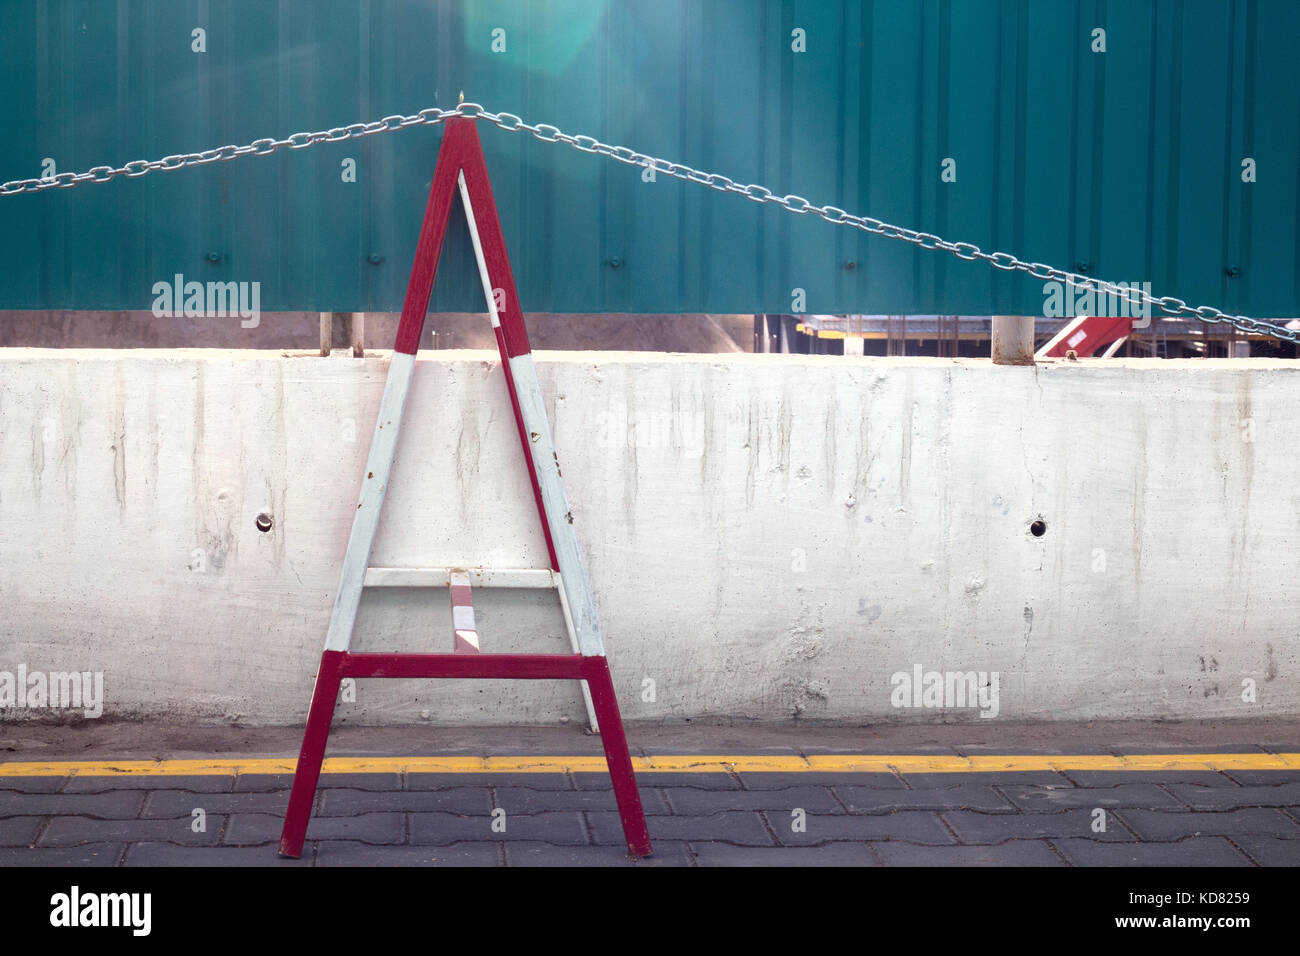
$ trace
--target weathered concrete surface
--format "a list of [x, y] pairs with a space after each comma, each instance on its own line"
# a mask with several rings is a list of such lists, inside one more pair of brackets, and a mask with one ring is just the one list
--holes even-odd
[[[1295, 459], [1300, 368], [1288, 363], [1115, 361], [999, 368], [978, 360], [541, 353], [538, 366], [625, 713], [633, 719], [979, 720], [976, 709], [894, 708], [891, 675], [914, 669], [998, 673], [1000, 719], [1218, 718], [1300, 714], [1294, 615], [1300, 596]], [[0, 357], [0, 670], [104, 671], [107, 715], [297, 725], [306, 711], [387, 359], [291, 358], [268, 352], [10, 350]], [[539, 565], [542, 552], [495, 354], [441, 351], [419, 362], [392, 489], [372, 564]], [[344, 723], [546, 723], [582, 719], [576, 688], [534, 683], [366, 681], [338, 713]], [[355, 649], [451, 649], [446, 592], [368, 593]], [[476, 592], [484, 649], [558, 651], [567, 645], [550, 595]], [[254, 527], [261, 512], [275, 517], [269, 534]], [[13, 709], [6, 719], [49, 715]]]

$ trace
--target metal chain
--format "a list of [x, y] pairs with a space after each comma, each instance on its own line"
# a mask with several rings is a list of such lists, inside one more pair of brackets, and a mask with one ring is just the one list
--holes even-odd
[[58, 173], [47, 178], [16, 180], [0, 184], [0, 197], [53, 188], [68, 188], [89, 182], [107, 182], [119, 176], [138, 177], [156, 171], [168, 171], [234, 159], [249, 155], [269, 155], [283, 148], [302, 149], [324, 142], [339, 142], [418, 125], [437, 125], [452, 117], [466, 114], [459, 108], [448, 110], [429, 108], [408, 116], [396, 115], [369, 123], [358, 123], [325, 131], [293, 134], [284, 139], [262, 138], [244, 146], [225, 146], [196, 153], [174, 155], [151, 161], [134, 160], [121, 167], [98, 166], [82, 173]]
[[854, 215], [833, 205], [819, 206], [796, 195], [778, 196], [762, 185], [737, 183], [729, 177], [642, 154], [622, 146], [610, 146], [590, 136], [569, 134], [550, 124], [530, 124], [510, 113], [493, 113], [474, 103], [463, 103], [452, 109], [427, 108], [409, 116], [395, 115], [370, 123], [359, 123], [314, 133], [295, 133], [284, 139], [261, 138], [245, 146], [225, 146], [196, 153], [180, 154], [153, 161], [136, 160], [119, 167], [98, 166], [82, 173], [59, 173], [48, 178], [17, 180], [0, 184], [0, 196], [75, 186], [87, 182], [107, 182], [118, 176], [139, 177], [158, 170], [165, 171], [235, 159], [247, 155], [269, 155], [282, 148], [302, 149], [324, 142], [338, 142], [419, 125], [436, 125], [456, 116], [486, 121], [506, 131], [528, 133], [542, 142], [557, 143], [724, 192], [737, 194], [760, 204], [772, 204], [798, 215], [813, 214], [831, 224], [847, 226], [872, 234], [907, 242], [923, 249], [946, 251], [964, 261], [982, 261], [1002, 271], [1019, 271], [1042, 281], [1054, 281], [1093, 291], [1138, 308], [1148, 304], [1167, 315], [1192, 318], [1210, 324], [1226, 323], [1245, 334], [1261, 334], [1300, 345], [1300, 331], [1244, 316], [1227, 313], [1210, 306], [1193, 307], [1173, 296], [1156, 297], [1139, 287], [1129, 287], [1024, 260], [1005, 252], [987, 253], [971, 242], [951, 242], [933, 234], [918, 232], [871, 217]]

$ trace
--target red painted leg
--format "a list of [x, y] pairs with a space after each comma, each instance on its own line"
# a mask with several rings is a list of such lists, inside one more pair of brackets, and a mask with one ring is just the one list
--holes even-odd
[[604, 657], [594, 658], [584, 660], [584, 669], [592, 697], [608, 767], [629, 851], [634, 857], [646, 857], [652, 854], [652, 847], [608, 665]]
[[303, 741], [296, 767], [279, 849], [281, 855], [293, 858], [300, 858], [315, 795], [333, 714], [342, 677], [346, 652], [324, 651], [318, 670]]

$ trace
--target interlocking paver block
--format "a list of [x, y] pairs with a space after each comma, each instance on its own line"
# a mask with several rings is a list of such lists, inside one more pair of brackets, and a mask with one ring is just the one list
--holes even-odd
[[402, 790], [402, 775], [397, 773], [322, 773], [319, 779], [319, 789], [325, 790], [337, 788], [386, 792]]
[[935, 813], [924, 811], [898, 811], [887, 814], [817, 815], [809, 813], [803, 820], [804, 832], [797, 832], [792, 828], [796, 821], [792, 815], [764, 814], [783, 845], [794, 846], [836, 841], [902, 840], [923, 844], [952, 844], [956, 842]]
[[410, 814], [411, 843], [419, 845], [442, 845], [470, 841], [537, 841], [559, 845], [586, 845], [591, 842], [581, 815], [577, 811], [545, 812], [530, 814], [512, 814], [507, 810], [504, 818], [505, 832], [493, 831], [493, 816], [488, 812], [470, 816], [436, 812]]
[[[406, 827], [404, 815], [400, 813], [364, 813], [347, 817], [324, 817], [313, 815], [309, 821], [306, 840], [355, 840], [376, 844], [400, 844], [406, 842]], [[222, 843], [233, 846], [278, 843], [284, 822], [283, 816], [252, 813], [237, 813], [229, 818]]]
[[1076, 866], [1248, 866], [1251, 861], [1223, 837], [1194, 837], [1175, 842], [1153, 843], [1112, 843], [1083, 839], [1054, 839], [1052, 844]]
[[693, 843], [691, 847], [698, 866], [871, 866], [880, 865], [864, 842], [837, 842], [818, 846], [788, 847], [744, 847], [718, 843]]
[[1300, 806], [1300, 783], [1285, 783], [1273, 785], [1247, 785], [1236, 787], [1204, 787], [1174, 784], [1169, 786], [1169, 791], [1193, 809], [1215, 810], [1245, 807], [1271, 807]]
[[967, 783], [945, 788], [928, 788], [916, 790], [885, 790], [847, 786], [836, 787], [835, 792], [852, 813], [883, 813], [911, 809], [920, 810], [971, 809], [1013, 812], [1013, 805], [991, 786], [973, 783]]
[[[494, 789], [497, 805], [507, 810], [507, 814], [520, 813], [530, 814], [547, 811], [580, 810], [617, 811], [617, 804], [612, 790], [535, 790], [524, 787], [500, 786]], [[642, 785], [640, 791], [644, 811], [648, 815], [661, 815], [670, 812], [660, 790]], [[705, 793], [710, 791], [691, 791]]]
[[49, 776], [10, 776], [0, 778], [0, 791], [7, 790], [29, 793], [53, 793], [62, 790], [69, 781], [69, 777]]
[[99, 775], [77, 775], [69, 778], [61, 793], [101, 793], [116, 790], [145, 790], [150, 791], [161, 788], [178, 789], [200, 792], [228, 792], [234, 788], [235, 776], [226, 774], [180, 776], [143, 774]]
[[1014, 785], [1067, 787], [1074, 784], [1064, 773], [1045, 771], [1014, 771], [991, 773], [958, 772], [954, 773], [904, 773], [903, 777], [908, 787], [918, 789], [948, 788], [965, 784], [994, 785]]
[[1300, 783], [1300, 769], [1292, 770], [1228, 770], [1223, 773], [1238, 783], [1247, 786], [1256, 785], [1271, 786], [1279, 784], [1287, 784]]
[[[1001, 793], [1019, 809], [1038, 812], [1084, 807], [1091, 808], [1129, 807], [1151, 809], [1177, 809], [1184, 805], [1176, 798], [1155, 784], [1125, 783], [1114, 786], [1076, 787], [1035, 787], [1019, 785], [998, 786]], [[1214, 788], [1221, 791], [1227, 788]]]
[[[663, 772], [641, 772], [636, 775], [638, 785], [643, 788], [657, 788], [688, 787], [719, 790], [737, 790], [741, 788], [740, 780], [732, 774], [720, 772], [688, 772], [667, 771]], [[578, 789], [589, 790], [599, 790], [612, 789], [608, 774], [585, 773], [573, 773], [573, 780]]]
[[1278, 866], [1295, 867], [1300, 866], [1300, 840], [1287, 839], [1270, 836], [1244, 835], [1236, 835], [1230, 839], [1257, 863], [1262, 866]]
[[218, 867], [272, 866], [312, 866], [312, 854], [310, 845], [304, 848], [303, 858], [296, 860], [281, 857], [274, 847], [266, 845], [242, 847], [224, 846], [182, 846], [169, 843], [142, 842], [132, 844], [127, 850], [124, 866], [139, 866], [182, 867], [187, 866]]
[[635, 860], [629, 855], [625, 846], [561, 846], [531, 841], [507, 842], [503, 844], [509, 866], [634, 866], [638, 867], [691, 866], [692, 862], [685, 843], [665, 840], [653, 841], [654, 856]]
[[357, 842], [328, 840], [317, 843], [315, 858], [316, 865], [321, 867], [342, 866], [431, 866], [435, 867], [502, 866], [502, 855], [499, 845], [489, 842], [476, 842], [458, 843], [445, 846], [375, 846]]
[[366, 812], [420, 812], [443, 811], [465, 815], [488, 814], [494, 806], [488, 788], [476, 787], [458, 787], [439, 790], [379, 791], [333, 788], [322, 791], [319, 803], [319, 813], [324, 816], [343, 816]]
[[167, 789], [152, 791], [141, 814], [142, 818], [190, 818], [194, 809], [203, 809], [206, 814], [255, 813], [267, 813], [281, 815], [285, 812], [288, 800], [288, 793], [279, 791], [219, 793], [205, 793], [182, 790]]
[[205, 820], [205, 829], [199, 833], [193, 830], [190, 819], [174, 819], [102, 820], [79, 816], [56, 816], [40, 837], [40, 846], [68, 846], [104, 842], [133, 843], [147, 841], [162, 841], [190, 845], [212, 845], [217, 844], [223, 819], [219, 816], [208, 815]]
[[115, 866], [126, 848], [126, 844], [98, 843], [71, 847], [0, 848], [0, 869], [5, 867], [84, 866]]
[[141, 790], [118, 790], [101, 793], [50, 794], [5, 792], [0, 795], [0, 817], [8, 816], [57, 815], [67, 814], [117, 820], [132, 819], [138, 815], [148, 795]]
[[[651, 840], [718, 841], [748, 845], [769, 846], [775, 843], [758, 813], [750, 811], [724, 811], [702, 816], [660, 816], [648, 821]], [[624, 845], [625, 841], [618, 813], [592, 812], [587, 814], [597, 845]]]
[[1169, 841], [1191, 836], [1223, 836], [1266, 835], [1300, 840], [1300, 825], [1281, 811], [1273, 808], [1248, 808], [1219, 812], [1174, 812], [1143, 810], [1124, 810], [1115, 812], [1143, 841]]
[[0, 818], [0, 846], [9, 847], [27, 847], [34, 841], [42, 823], [42, 817], [16, 817]]
[[276, 774], [241, 774], [234, 780], [233, 791], [240, 792], [283, 791], [286, 795], [290, 791], [293, 780], [292, 775]]
[[1143, 783], [1155, 785], [1176, 784], [1190, 784], [1204, 786], [1236, 787], [1237, 783], [1225, 773], [1213, 771], [1182, 770], [1162, 771], [1094, 771], [1070, 770], [1065, 774], [1074, 785], [1087, 788], [1108, 787], [1129, 783]]
[[[1134, 837], [1112, 814], [1104, 818], [1093, 814], [1092, 810], [1080, 808], [1051, 813], [987, 814], [969, 811], [951, 811], [943, 814], [943, 819], [953, 830], [962, 844], [987, 844], [998, 843], [1011, 839], [1034, 839], [1064, 837], [1076, 837], [1107, 841], [1134, 841]], [[1103, 821], [1105, 829], [1097, 833], [1093, 827]]]
[[813, 772], [791, 773], [741, 773], [739, 776], [744, 788], [749, 790], [782, 789], [793, 787], [827, 787], [854, 786], [871, 789], [905, 789], [906, 785], [900, 777], [894, 774], [869, 772], [857, 773], [827, 773]]
[[946, 847], [926, 846], [903, 842], [874, 842], [869, 845], [871, 850], [887, 866], [1064, 866], [1064, 862], [1045, 840], [1012, 840], [1001, 844], [982, 846], [950, 846]]
[[408, 790], [428, 790], [472, 787], [515, 786], [538, 790], [575, 790], [569, 775], [564, 773], [407, 773], [404, 778], [404, 788]]
[[721, 791], [692, 788], [671, 788], [663, 791], [676, 814], [697, 815], [739, 809], [787, 811], [800, 807], [809, 813], [845, 813], [844, 808], [828, 788], [803, 786], [790, 788], [746, 791]]

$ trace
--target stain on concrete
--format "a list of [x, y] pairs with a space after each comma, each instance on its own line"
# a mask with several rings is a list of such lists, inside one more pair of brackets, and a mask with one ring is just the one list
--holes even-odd
[[870, 604], [869, 599], [864, 597], [859, 599], [857, 615], [866, 617], [868, 623], [872, 623], [878, 619], [882, 613], [882, 607], [878, 604]]
[[126, 471], [125, 422], [120, 420], [111, 450], [113, 457], [114, 487], [115, 495], [121, 512], [125, 514], [126, 506]]
[[40, 415], [33, 418], [31, 430], [32, 456], [31, 454], [34, 497], [38, 506], [41, 498], [42, 482], [45, 466], [45, 429]]
[[899, 466], [899, 501], [906, 505], [910, 499], [910, 482], [912, 463], [913, 420], [916, 406], [911, 397], [911, 379], [909, 378], [905, 391]]

